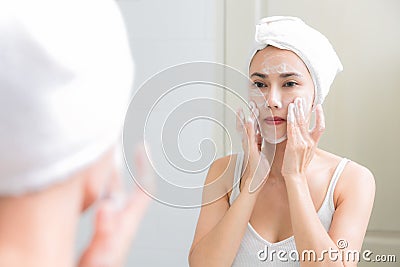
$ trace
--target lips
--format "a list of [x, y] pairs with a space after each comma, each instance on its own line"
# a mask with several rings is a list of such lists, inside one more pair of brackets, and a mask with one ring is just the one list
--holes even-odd
[[266, 123], [272, 125], [278, 125], [284, 123], [286, 120], [281, 117], [277, 116], [270, 116], [265, 119], [265, 121]]

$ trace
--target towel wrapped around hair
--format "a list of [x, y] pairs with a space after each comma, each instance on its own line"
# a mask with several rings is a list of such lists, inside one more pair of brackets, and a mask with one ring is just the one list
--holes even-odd
[[293, 52], [299, 56], [305, 64], [309, 71], [313, 80], [315, 91], [314, 107], [318, 104], [322, 104], [329, 91], [336, 74], [343, 70], [342, 65], [334, 49], [326, 37], [316, 30], [306, 24], [300, 19], [296, 17], [280, 16], [274, 16], [261, 19], [256, 26], [256, 30], [255, 39], [257, 43], [257, 47], [254, 52], [252, 58], [256, 52], [264, 48], [269, 45], [282, 49], [289, 50]]

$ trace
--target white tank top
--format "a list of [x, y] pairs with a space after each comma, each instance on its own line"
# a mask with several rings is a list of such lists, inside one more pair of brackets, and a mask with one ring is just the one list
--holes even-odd
[[[297, 255], [295, 241], [293, 236], [278, 242], [274, 243], [269, 242], [260, 236], [254, 229], [249, 222], [238, 251], [232, 266], [235, 267], [241, 267], [270, 266], [276, 267], [283, 266], [287, 267], [291, 266], [296, 267], [300, 266]], [[322, 224], [327, 231], [329, 230], [332, 220], [333, 215], [335, 210], [333, 197], [336, 184], [346, 164], [350, 160], [343, 158], [336, 168], [330, 182], [326, 195], [322, 204], [317, 213]], [[242, 174], [243, 158], [243, 153], [239, 153], [237, 157], [234, 175], [234, 180], [233, 187], [229, 201], [231, 206], [240, 193], [240, 179]], [[279, 256], [278, 258], [278, 253], [283, 253]], [[284, 251], [286, 254], [280, 251]]]

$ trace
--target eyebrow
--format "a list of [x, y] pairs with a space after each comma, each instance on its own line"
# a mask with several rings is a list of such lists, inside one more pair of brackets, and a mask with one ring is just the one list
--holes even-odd
[[[279, 75], [281, 78], [285, 78], [289, 77], [294, 76], [301, 78], [304, 76], [299, 73], [295, 72], [289, 72], [287, 73], [282, 73]], [[261, 73], [257, 72], [256, 72], [252, 74], [251, 75], [250, 77], [256, 76], [261, 78], [264, 79], [268, 78], [268, 75], [266, 74]]]
[[304, 76], [299, 73], [295, 72], [290, 72], [288, 73], [284, 73], [280, 74], [280, 77], [285, 78], [292, 76], [295, 76], [301, 78]]
[[251, 75], [250, 77], [252, 78], [254, 76], [260, 77], [260, 78], [264, 79], [268, 77], [268, 75], [266, 74], [264, 74], [256, 72], [252, 74]]

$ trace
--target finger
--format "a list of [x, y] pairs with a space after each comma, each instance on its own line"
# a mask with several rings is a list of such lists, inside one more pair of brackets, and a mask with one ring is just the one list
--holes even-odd
[[301, 134], [305, 140], [306, 139], [309, 138], [309, 133], [306, 121], [304, 109], [304, 100], [301, 98], [297, 98], [295, 101], [295, 113], [296, 117], [295, 119], [296, 121]]
[[259, 115], [259, 111], [255, 102], [254, 101], [250, 101], [249, 103], [249, 107], [252, 114], [254, 118], [257, 118]]
[[292, 140], [293, 144], [301, 144], [305, 143], [305, 140], [309, 139], [309, 132], [305, 129], [304, 125], [306, 121], [301, 118], [301, 100], [299, 101], [296, 102], [298, 103], [294, 103], [294, 107], [295, 121], [294, 126], [292, 129]]
[[115, 151], [115, 163], [116, 161], [115, 167], [113, 167], [111, 175], [111, 179], [107, 185], [106, 191], [103, 198], [107, 198], [113, 195], [123, 193], [124, 190], [123, 186], [123, 182], [121, 178], [121, 173], [120, 173], [122, 165], [122, 159], [120, 159], [120, 155], [116, 154], [120, 152], [119, 151]]
[[262, 147], [263, 137], [262, 139], [260, 127], [258, 123], [257, 122], [256, 131], [256, 140], [257, 146], [259, 151], [261, 151]]
[[316, 144], [318, 143], [325, 129], [325, 118], [321, 103], [316, 106], [316, 124], [312, 131], [311, 132], [311, 136], [315, 143]]
[[240, 133], [243, 129], [243, 125], [242, 121], [241, 114], [242, 109], [240, 107], [236, 112], [236, 130]]
[[127, 202], [126, 208], [122, 212], [120, 216], [121, 220], [124, 224], [121, 228], [121, 234], [120, 238], [126, 238], [128, 242], [134, 238], [147, 209], [150, 203], [151, 198], [140, 188], [136, 188], [131, 194]]
[[236, 113], [236, 128], [237, 132], [241, 135], [242, 140], [243, 140], [245, 131], [244, 126], [245, 122], [245, 116], [242, 108], [239, 108]]
[[248, 149], [249, 145], [248, 140], [246, 128], [245, 124], [246, 122], [245, 116], [242, 108], [239, 108], [236, 113], [236, 129], [241, 138], [242, 148], [244, 152], [244, 156], [246, 160], [244, 161], [246, 165], [247, 164], [249, 153]]
[[295, 129], [295, 105], [294, 103], [290, 103], [288, 107], [287, 124], [287, 136], [288, 140], [293, 140], [295, 137], [296, 132]]
[[151, 160], [150, 147], [145, 143], [139, 144], [135, 147], [134, 158], [134, 164], [136, 172], [135, 175], [136, 181], [147, 191], [154, 192], [156, 189], [156, 179], [152, 164], [151, 165]]
[[255, 118], [258, 118], [259, 116], [259, 110], [255, 104], [254, 110], [253, 110]]
[[118, 249], [118, 257], [119, 261], [123, 260], [125, 255], [129, 248], [132, 240], [136, 234], [146, 210], [150, 203], [151, 198], [145, 193], [150, 191], [154, 194], [155, 189], [156, 191], [155, 174], [151, 162], [150, 148], [145, 144], [136, 145], [134, 157], [134, 164], [136, 171], [136, 178], [138, 182], [143, 187], [135, 187], [126, 199], [125, 199], [123, 208], [119, 212], [118, 217], [118, 231], [116, 234], [119, 241], [117, 251]]
[[127, 204], [123, 210], [118, 209], [117, 210], [113, 199], [104, 200], [96, 215], [94, 233], [89, 246], [82, 255], [79, 263], [79, 267], [117, 266], [122, 266], [126, 255], [130, 247], [131, 242], [136, 233], [149, 202], [149, 197], [138, 189], [137, 190], [141, 192], [135, 192], [135, 194]]
[[250, 111], [250, 115], [246, 120], [246, 118], [242, 109], [240, 107], [239, 112], [239, 116], [243, 126], [244, 130], [242, 137], [242, 142], [246, 142], [246, 144], [243, 144], [243, 148], [251, 147], [249, 145], [254, 143], [255, 127], [255, 121], [254, 114], [253, 109], [254, 111], [255, 106], [254, 102], [250, 101], [249, 104]]
[[245, 130], [244, 137], [242, 141], [242, 146], [244, 151], [245, 161], [244, 159], [245, 164], [244, 168], [247, 168], [247, 164], [249, 164], [249, 160], [250, 160], [254, 152], [258, 150], [257, 145], [255, 141], [254, 122], [250, 117], [245, 124], [245, 126], [244, 124]]
[[116, 220], [115, 216], [117, 213], [117, 205], [114, 198], [108, 198], [101, 201], [98, 206], [95, 219], [95, 225], [94, 230], [93, 241], [98, 242], [98, 240], [107, 240], [107, 237], [114, 232], [115, 228]]
[[306, 123], [304, 111], [304, 102], [302, 98], [297, 98], [295, 102], [296, 119], [298, 122], [299, 126], [303, 126]]
[[[145, 211], [151, 199], [141, 190], [137, 187], [129, 197], [122, 193], [119, 173], [115, 172], [114, 177], [115, 184], [111, 184], [110, 188], [114, 189], [108, 196], [100, 201], [97, 209], [93, 236], [89, 246], [85, 251], [82, 256], [79, 263], [79, 267], [112, 266], [123, 266], [122, 263], [129, 248], [132, 238], [136, 233]], [[136, 179], [140, 180], [140, 184], [149, 184], [154, 183], [154, 173], [151, 166], [148, 150], [144, 145], [139, 145], [135, 148], [134, 161], [136, 173]]]
[[106, 242], [114, 232], [116, 230], [119, 219], [119, 213], [126, 207], [127, 201], [127, 196], [122, 187], [122, 183], [119, 172], [115, 172], [113, 181], [119, 181], [113, 183], [116, 184], [111, 186], [112, 191], [108, 191], [110, 192], [104, 198], [100, 200], [97, 206], [95, 221], [95, 233], [92, 240], [96, 243], [99, 243], [98, 240], [104, 240], [101, 242]]
[[250, 101], [249, 103], [250, 111], [251, 111], [250, 116], [251, 118], [254, 122], [254, 131], [256, 135], [257, 133], [258, 123], [259, 111], [254, 101]]
[[115, 248], [117, 240], [114, 234], [115, 230], [117, 230], [116, 223], [118, 220], [115, 216], [116, 213], [111, 199], [105, 199], [100, 202], [97, 210], [95, 220], [95, 225], [93, 234], [89, 245], [86, 249], [82, 254], [78, 266], [81, 267], [110, 266], [114, 264], [116, 256]]
[[[303, 125], [300, 125], [301, 121], [300, 123], [296, 116], [295, 114], [295, 121], [294, 126], [292, 129], [292, 143], [295, 144], [301, 144], [306, 142], [304, 141], [308, 138], [310, 139], [309, 133], [304, 131], [303, 130]], [[296, 105], [294, 105], [294, 114], [299, 113], [299, 111]]]
[[246, 121], [244, 113], [241, 107], [237, 110], [236, 117], [236, 129], [240, 136], [242, 144], [242, 147], [246, 157], [247, 157], [249, 144], [248, 145], [248, 140], [246, 126]]
[[[137, 170], [137, 177], [140, 181], [140, 184], [144, 185], [144, 189], [152, 192], [156, 190], [155, 175], [154, 171], [152, 167], [151, 162], [150, 148], [146, 145], [138, 145], [136, 148], [134, 165]], [[149, 202], [150, 198], [142, 189], [137, 187], [130, 195], [127, 202], [126, 207], [124, 212], [127, 214], [127, 221], [132, 223], [136, 222], [142, 217], [143, 213]]]
[[254, 101], [249, 101], [249, 104], [248, 102], [250, 110], [253, 111], [256, 107], [256, 105]]
[[251, 117], [250, 117], [245, 125], [247, 137], [248, 143], [250, 148], [252, 149], [257, 147], [257, 145], [255, 137], [256, 137], [255, 130], [255, 125], [256, 121]]

